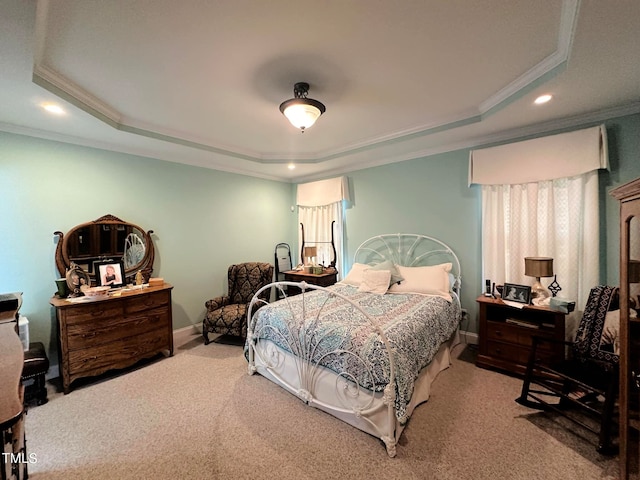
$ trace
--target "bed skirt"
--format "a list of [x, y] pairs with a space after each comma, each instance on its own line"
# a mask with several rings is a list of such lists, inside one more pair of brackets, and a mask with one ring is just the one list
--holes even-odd
[[[281, 349], [271, 342], [261, 342], [258, 347], [263, 350], [254, 352], [255, 368], [249, 367], [249, 373], [258, 373], [289, 391], [309, 405], [324, 411], [362, 431], [382, 439], [386, 445], [388, 454], [393, 457], [396, 453], [395, 447], [407, 423], [401, 424], [395, 415], [388, 415], [388, 404], [384, 400], [384, 392], [372, 392], [368, 390], [348, 388], [343, 379], [327, 368], [321, 367], [311, 392], [300, 388], [299, 371], [300, 365], [295, 362], [291, 354]], [[414, 390], [406, 412], [410, 416], [416, 407], [429, 399], [432, 383], [440, 372], [448, 368], [451, 362], [451, 349], [460, 343], [458, 329], [447, 342], [443, 343], [430, 364], [421, 370], [414, 386]], [[393, 437], [389, 438], [388, 432], [393, 432]]]

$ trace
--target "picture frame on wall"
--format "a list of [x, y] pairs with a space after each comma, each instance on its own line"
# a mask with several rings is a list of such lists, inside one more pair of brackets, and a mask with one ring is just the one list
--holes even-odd
[[531, 299], [531, 286], [522, 285], [509, 283], [505, 283], [503, 289], [503, 300], [507, 301], [511, 301], [524, 304], [529, 304]]
[[102, 286], [108, 286], [112, 288], [121, 287], [125, 285], [125, 272], [123, 262], [122, 260], [106, 260], [104, 261], [98, 261], [94, 262], [94, 271], [97, 285]]

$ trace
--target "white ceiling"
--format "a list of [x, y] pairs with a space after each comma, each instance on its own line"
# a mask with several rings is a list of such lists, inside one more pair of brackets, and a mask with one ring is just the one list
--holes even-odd
[[[331, 0], [322, 2], [305, 0], [135, 0], [0, 0], [0, 130], [279, 180], [300, 181], [551, 130], [640, 111], [640, 0]], [[278, 108], [280, 103], [293, 96], [293, 85], [301, 80], [310, 83], [309, 97], [324, 102], [328, 111], [303, 135], [289, 124]], [[58, 102], [67, 114], [55, 117], [40, 109], [41, 102]], [[531, 103], [541, 93], [552, 93], [555, 99], [542, 107]]]

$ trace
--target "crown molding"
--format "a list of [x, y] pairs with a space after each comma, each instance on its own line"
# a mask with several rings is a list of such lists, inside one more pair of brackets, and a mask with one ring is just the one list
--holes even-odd
[[487, 147], [492, 145], [522, 140], [530, 137], [556, 133], [560, 130], [590, 126], [614, 118], [640, 114], [640, 101], [629, 104], [605, 109], [595, 112], [573, 116], [520, 128], [444, 144], [437, 147], [419, 150], [391, 157], [376, 158], [326, 170], [316, 174], [288, 177], [262, 174], [248, 169], [230, 167], [206, 161], [183, 160], [176, 162], [174, 155], [158, 150], [151, 150], [134, 147], [125, 147], [118, 145], [9, 124], [0, 122], [0, 131], [76, 145], [166, 161], [270, 180], [291, 183], [299, 183], [321, 179], [334, 175], [339, 175], [374, 167], [422, 158], [464, 149]]
[[640, 101], [630, 104], [608, 108], [594, 112], [573, 116], [524, 127], [457, 141], [426, 149], [419, 150], [392, 157], [378, 158], [367, 161], [323, 171], [321, 174], [301, 176], [295, 178], [295, 183], [319, 180], [329, 176], [346, 174], [356, 171], [396, 163], [424, 158], [436, 155], [465, 149], [484, 148], [499, 144], [521, 141], [533, 137], [555, 134], [563, 130], [585, 128], [615, 118], [631, 115], [640, 114]]

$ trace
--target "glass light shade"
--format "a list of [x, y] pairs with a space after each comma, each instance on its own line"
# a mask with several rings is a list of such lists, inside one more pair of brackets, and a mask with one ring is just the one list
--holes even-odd
[[312, 126], [322, 113], [320, 109], [314, 105], [304, 103], [292, 103], [284, 108], [283, 113], [294, 127], [304, 129]]

